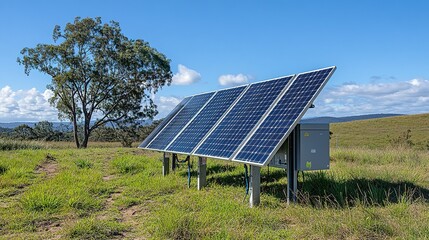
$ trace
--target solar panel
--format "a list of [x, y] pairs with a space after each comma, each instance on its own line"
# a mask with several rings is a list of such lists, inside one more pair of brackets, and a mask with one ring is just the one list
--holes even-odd
[[289, 81], [294, 76], [289, 76], [281, 78], [253, 84], [250, 87], [246, 92], [218, 125], [210, 134], [195, 152], [196, 155], [228, 159], [234, 153], [241, 143], [254, 127], [281, 92]]
[[216, 94], [204, 108], [197, 116], [183, 131], [167, 148], [166, 150], [171, 152], [182, 153], [191, 153], [193, 150], [214, 125], [224, 114], [231, 106], [232, 103], [237, 99], [247, 86], [238, 87], [219, 91]]
[[296, 125], [317, 95], [321, 90], [336, 68], [334, 67], [324, 69], [305, 73], [298, 75], [272, 110], [266, 117], [255, 132], [251, 136], [239, 152], [234, 158], [234, 160], [247, 162], [261, 165], [265, 165], [275, 153]]
[[161, 131], [150, 143], [146, 148], [150, 149], [159, 150], [164, 150], [167, 146], [175, 137], [198, 112], [215, 93], [214, 91], [209, 93], [201, 94], [202, 95], [193, 96], [191, 100], [187, 103]]
[[192, 97], [188, 97], [184, 99], [183, 99], [164, 119], [145, 139], [139, 146], [139, 148], [145, 148], [155, 137], [168, 123], [183, 107]]

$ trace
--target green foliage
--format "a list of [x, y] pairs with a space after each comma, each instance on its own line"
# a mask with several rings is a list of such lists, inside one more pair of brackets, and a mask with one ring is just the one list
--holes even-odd
[[79, 159], [75, 161], [76, 166], [81, 169], [87, 169], [92, 168], [93, 164], [88, 160], [84, 159]]
[[36, 135], [31, 127], [26, 124], [21, 124], [13, 129], [13, 131], [12, 135], [15, 139], [24, 140], [31, 140], [36, 139], [37, 136]]
[[132, 143], [135, 141], [138, 141], [138, 135], [137, 131], [138, 127], [137, 124], [131, 124], [133, 125], [129, 125], [119, 126], [119, 127], [116, 132], [117, 133], [117, 137], [120, 141], [123, 147], [132, 147]]
[[51, 122], [46, 121], [42, 121], [37, 123], [36, 123], [34, 128], [33, 131], [36, 136], [36, 138], [41, 140], [50, 141], [58, 139], [58, 132], [55, 131]]
[[121, 234], [126, 228], [123, 224], [113, 221], [106, 220], [102, 220], [91, 218], [84, 218], [86, 219], [79, 220], [73, 227], [69, 229], [67, 234], [70, 238], [75, 239], [110, 239], [114, 237], [120, 236]]
[[[21, 51], [22, 57], [18, 59], [19, 64], [24, 65], [27, 75], [33, 68], [52, 77], [52, 83], [47, 87], [55, 93], [49, 102], [57, 108], [62, 118], [70, 120], [73, 124], [76, 147], [86, 147], [90, 135], [93, 130], [108, 123], [117, 124], [123, 126], [136, 121], [138, 119], [151, 118], [157, 113], [155, 105], [150, 95], [165, 85], [170, 83], [172, 76], [168, 59], [142, 39], [132, 40], [123, 35], [119, 23], [112, 21], [108, 23], [102, 23], [101, 18], [82, 18], [76, 17], [73, 23], [68, 23], [63, 30], [60, 26], [55, 26], [53, 33], [53, 40], [58, 44], [39, 44], [33, 48], [26, 47]], [[94, 113], [104, 113], [92, 123]], [[78, 128], [79, 122], [84, 123]], [[79, 133], [84, 137], [79, 139]]]

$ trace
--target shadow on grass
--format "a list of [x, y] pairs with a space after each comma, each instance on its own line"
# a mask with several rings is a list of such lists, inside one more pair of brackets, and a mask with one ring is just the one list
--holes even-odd
[[384, 206], [390, 203], [411, 203], [419, 200], [428, 202], [429, 198], [429, 189], [418, 186], [411, 182], [406, 181], [396, 182], [391, 182], [381, 179], [368, 179], [355, 177], [351, 179], [341, 180], [336, 179], [331, 175], [324, 172], [316, 172], [312, 173], [307, 173], [304, 181], [300, 183], [300, 189], [298, 194], [298, 198], [301, 203], [308, 204], [319, 207], [325, 206], [334, 207], [341, 207], [354, 206], [358, 204], [368, 206]]
[[[304, 180], [300, 179], [297, 196], [299, 203], [316, 207], [326, 207], [341, 208], [359, 205], [372, 206], [384, 206], [390, 203], [409, 203], [417, 201], [422, 201], [429, 202], [429, 189], [418, 186], [411, 182], [391, 182], [381, 179], [368, 179], [355, 177], [350, 179], [338, 180], [333, 175], [322, 171], [317, 172], [306, 172]], [[232, 186], [245, 188], [244, 173], [238, 173], [234, 171], [236, 167], [230, 169], [229, 166], [213, 165], [208, 172], [207, 179], [209, 184], [215, 184]], [[262, 193], [271, 195], [282, 200], [286, 200], [287, 186], [285, 179], [281, 183], [279, 179], [286, 178], [286, 173], [282, 171], [272, 171], [269, 175], [265, 172], [261, 173], [261, 191]], [[195, 171], [193, 176], [197, 176]]]
[[[226, 185], [238, 187], [245, 187], [245, 182], [244, 169], [243, 167], [242, 173], [238, 173], [234, 170], [238, 167], [228, 168], [227, 167], [227, 171], [213, 171], [214, 174], [210, 174], [209, 170], [208, 168], [207, 175], [207, 179], [209, 184], [213, 183], [221, 185]], [[280, 171], [275, 171], [268, 174], [261, 173], [261, 187], [263, 191], [263, 187], [264, 189], [264, 184], [270, 183], [277, 182], [282, 178], [286, 176], [284, 172]], [[216, 167], [217, 165], [211, 167], [211, 168], [216, 170], [221, 169], [225, 166], [220, 166], [220, 168]], [[249, 173], [250, 175], [250, 170]]]
[[[211, 176], [218, 176], [219, 174], [223, 174], [223, 175], [234, 172], [237, 168], [236, 166], [230, 165], [211, 165], [207, 167], [206, 171], [207, 177], [209, 180]], [[185, 164], [179, 165], [177, 167], [178, 170], [183, 169], [186, 171], [180, 171], [180, 176], [185, 177], [189, 176], [188, 175], [187, 170], [188, 167], [186, 162]], [[198, 173], [196, 164], [193, 164], [191, 168], [191, 177], [197, 177]], [[225, 181], [228, 181], [232, 186], [237, 179], [234, 178], [239, 177], [240, 177], [239, 175], [235, 176], [228, 175], [234, 179], [225, 179]], [[242, 176], [242, 183], [244, 183], [244, 175]], [[220, 183], [215, 180], [216, 183], [222, 184]], [[238, 185], [233, 185], [236, 186]]]

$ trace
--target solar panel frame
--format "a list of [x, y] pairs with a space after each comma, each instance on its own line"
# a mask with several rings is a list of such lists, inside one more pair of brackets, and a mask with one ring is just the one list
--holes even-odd
[[[202, 141], [195, 149], [191, 154], [197, 156], [202, 157], [207, 157], [225, 160], [232, 160], [235, 153], [237, 149], [243, 142], [254, 129], [254, 127], [258, 125], [260, 123], [261, 119], [267, 112], [277, 100], [277, 98], [283, 95], [281, 94], [294, 78], [296, 74], [291, 74], [293, 75], [288, 75], [270, 79], [249, 84], [248, 88], [246, 90], [241, 97], [240, 97], [223, 117], [213, 128], [206, 136]], [[229, 156], [229, 157], [218, 156], [214, 155], [197, 153], [197, 152], [207, 139], [218, 127], [222, 122], [234, 108], [237, 104], [245, 95], [248, 91], [253, 85], [261, 84], [266, 82], [273, 81], [281, 79], [286, 79], [284, 78], [289, 78], [288, 82], [287, 83], [280, 92], [276, 98], [271, 104], [260, 118], [252, 128], [247, 134], [245, 138], [244, 138], [233, 152]]]
[[[220, 121], [224, 118], [231, 108], [233, 108], [240, 98], [244, 95], [248, 88], [249, 88], [250, 84], [245, 84], [247, 85], [243, 85], [222, 89], [217, 91], [215, 95], [211, 98], [214, 99], [216, 94], [223, 91], [227, 91], [233, 89], [244, 88], [236, 98], [228, 107], [225, 111], [209, 130], [200, 140], [190, 152], [177, 151], [169, 149], [171, 146], [180, 136], [192, 123], [198, 116], [195, 116], [184, 129], [182, 129], [181, 133], [177, 135], [177, 137], [166, 147], [164, 151], [169, 153], [184, 154], [188, 154], [193, 155], [193, 153], [215, 128]], [[204, 108], [198, 113], [198, 115], [201, 113], [210, 102], [208, 102]]]
[[262, 117], [261, 121], [257, 127], [242, 145], [239, 150], [235, 153], [231, 160], [235, 162], [243, 163], [261, 167], [268, 165], [269, 163], [280, 148], [294, 129], [298, 123], [304, 115], [308, 110], [312, 104], [329, 80], [336, 70], [336, 66], [333, 66], [320, 69], [305, 72], [297, 74], [293, 80], [288, 84], [287, 88], [283, 93], [276, 103], [276, 106], [281, 99], [288, 91], [298, 77], [302, 75], [310, 73], [324, 70], [332, 68], [331, 72], [329, 74], [322, 83], [311, 98], [307, 103], [298, 116], [293, 122], [287, 131], [271, 152], [263, 163], [258, 163], [249, 161], [245, 161], [237, 159], [236, 158], [239, 154], [246, 144], [256, 132], [265, 120], [269, 115], [269, 113], [273, 110], [275, 106], [265, 115]]
[[[160, 123], [144, 140], [138, 147], [139, 148], [145, 149], [158, 135], [170, 122], [187, 104], [192, 98], [194, 96], [191, 96], [184, 98], [166, 117], [163, 122]], [[148, 141], [145, 145], [146, 140], [148, 140]], [[175, 112], [176, 108], [178, 108], [177, 111], [176, 110]], [[179, 105], [183, 104], [182, 105], [182, 106]]]
[[[212, 92], [208, 92], [194, 95], [192, 97], [185, 106], [181, 109], [180, 113], [177, 113], [171, 120], [158, 134], [144, 149], [159, 151], [164, 151], [165, 149], [165, 147], [161, 149], [162, 148], [155, 148], [154, 146], [150, 146], [159, 138], [157, 137], [164, 133], [165, 130], [171, 126], [173, 125], [170, 125], [174, 122], [179, 115], [188, 105], [188, 104], [192, 103], [192, 100], [196, 99], [196, 97], [204, 95], [211, 94], [201, 107], [192, 115], [191, 119], [196, 116], [199, 111], [205, 106], [216, 93], [218, 91], [210, 91]], [[184, 126], [185, 126], [188, 124], [189, 124], [190, 120], [188, 120], [185, 125], [180, 128], [180, 130], [178, 131], [182, 131]], [[165, 145], [166, 147], [170, 142], [171, 144], [172, 139]]]

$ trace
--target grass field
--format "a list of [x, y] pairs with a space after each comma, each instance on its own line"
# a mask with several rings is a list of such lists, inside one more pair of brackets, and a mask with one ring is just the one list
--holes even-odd
[[[287, 178], [284, 170], [263, 168], [261, 178], [262, 187], [261, 206], [254, 208], [248, 208], [248, 199], [245, 195], [244, 170], [242, 165], [219, 160], [208, 160], [208, 186], [201, 191], [196, 191], [196, 166], [193, 166], [191, 188], [187, 187], [187, 168], [183, 166], [164, 178], [161, 173], [161, 154], [142, 150], [121, 148], [113, 143], [94, 145], [87, 149], [74, 149], [66, 143], [46, 144], [39, 148], [40, 143], [22, 143], [21, 149], [0, 151], [0, 239], [229, 239], [429, 239], [429, 151], [414, 147], [392, 146], [386, 137], [380, 145], [364, 147], [368, 141], [357, 135], [355, 144], [351, 138], [349, 147], [331, 145], [331, 170], [299, 173], [299, 203], [287, 206], [285, 192]], [[342, 137], [347, 127], [342, 124], [332, 126], [335, 135], [342, 131]], [[358, 125], [349, 128], [364, 128]]]
[[62, 238], [89, 239], [125, 238], [184, 239], [266, 239], [327, 238], [331, 239], [394, 238], [429, 238], [429, 207], [428, 201], [429, 177], [429, 152], [405, 149], [379, 150], [351, 149], [337, 149], [332, 151], [332, 171], [306, 173], [304, 183], [300, 174], [300, 204], [286, 205], [284, 192], [286, 177], [284, 171], [271, 169], [262, 171], [262, 201], [260, 207], [250, 209], [244, 194], [243, 166], [222, 161], [208, 160], [208, 186], [202, 191], [196, 191], [195, 172], [191, 188], [187, 188], [186, 168], [182, 167], [168, 177], [162, 177], [160, 155], [136, 149], [108, 148], [92, 148], [84, 150], [63, 149], [0, 151], [0, 239], [43, 239]]
[[391, 117], [376, 119], [364, 120], [340, 123], [332, 124], [330, 126], [331, 132], [333, 132], [331, 143], [331, 147], [356, 147], [379, 148], [383, 148], [390, 145], [391, 140], [403, 137], [406, 132], [410, 130], [411, 140], [414, 145], [414, 148], [418, 149], [429, 150], [429, 114], [419, 114], [417, 115], [407, 115], [395, 117]]

